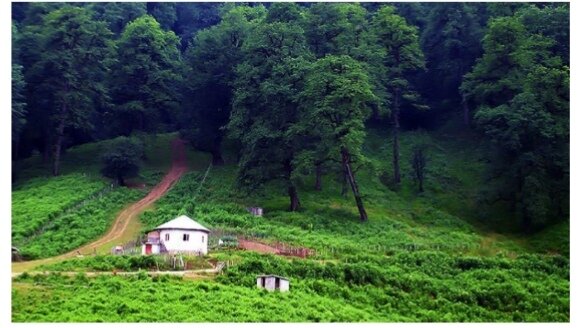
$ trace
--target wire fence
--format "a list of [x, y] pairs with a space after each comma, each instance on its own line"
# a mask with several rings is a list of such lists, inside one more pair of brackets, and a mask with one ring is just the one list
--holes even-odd
[[34, 238], [37, 237], [46, 231], [51, 229], [54, 225], [57, 220], [62, 217], [77, 210], [85, 205], [90, 202], [103, 197], [113, 191], [115, 185], [111, 184], [99, 190], [80, 201], [69, 205], [63, 208], [57, 213], [53, 213], [49, 215], [49, 219], [48, 221], [22, 240], [20, 243], [24, 245]]

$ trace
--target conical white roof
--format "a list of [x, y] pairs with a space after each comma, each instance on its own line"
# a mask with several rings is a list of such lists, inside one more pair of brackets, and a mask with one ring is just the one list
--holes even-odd
[[193, 230], [197, 230], [209, 232], [210, 230], [188, 217], [188, 216], [183, 215], [156, 227], [154, 230], [173, 229]]

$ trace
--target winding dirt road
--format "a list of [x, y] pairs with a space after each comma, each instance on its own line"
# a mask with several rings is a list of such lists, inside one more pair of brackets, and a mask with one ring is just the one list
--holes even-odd
[[[125, 208], [117, 217], [108, 232], [97, 240], [64, 254], [49, 258], [38, 260], [12, 263], [12, 273], [20, 272], [29, 270], [39, 265], [52, 263], [75, 257], [81, 254], [92, 254], [96, 249], [98, 253], [104, 253], [103, 247], [108, 245], [112, 246], [118, 244], [122, 244], [134, 238], [136, 235], [129, 235], [126, 233], [130, 225], [135, 225], [139, 224], [138, 216], [142, 212], [165, 194], [180, 178], [188, 169], [187, 165], [184, 141], [178, 139], [172, 140], [172, 165], [170, 170], [164, 177], [161, 182], [154, 187], [147, 196], [135, 203]], [[109, 251], [108, 247], [105, 251]]]

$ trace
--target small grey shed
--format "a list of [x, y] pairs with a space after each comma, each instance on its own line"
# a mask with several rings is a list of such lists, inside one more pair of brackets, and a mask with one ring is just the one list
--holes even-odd
[[278, 290], [282, 292], [289, 291], [289, 279], [280, 276], [274, 275], [261, 275], [257, 277], [257, 287], [264, 288], [269, 291], [273, 291]]

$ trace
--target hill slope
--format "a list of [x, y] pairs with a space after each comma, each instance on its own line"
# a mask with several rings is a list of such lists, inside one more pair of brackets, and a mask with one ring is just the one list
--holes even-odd
[[[374, 168], [359, 170], [358, 177], [371, 221], [360, 224], [352, 198], [340, 196], [341, 186], [333, 175], [326, 175], [321, 193], [314, 191], [312, 178], [306, 177], [299, 186], [303, 210], [296, 213], [286, 212], [288, 200], [283, 187], [275, 183], [256, 193], [241, 193], [234, 188], [236, 167], [233, 163], [213, 168], [201, 187], [202, 171], [189, 173], [141, 219], [145, 227], [151, 227], [182, 214], [190, 215], [205, 225], [226, 234], [253, 236], [267, 243], [278, 242], [312, 249], [316, 255], [307, 259], [293, 259], [244, 251], [222, 251], [211, 253], [209, 257], [233, 263], [224, 274], [209, 282], [141, 277], [100, 277], [95, 279], [55, 277], [20, 277], [13, 287], [13, 321], [20, 321], [386, 321], [569, 321], [569, 258], [562, 255], [549, 255], [540, 238], [568, 237], [568, 228], [527, 238], [489, 232], [472, 224], [476, 219], [465, 215], [473, 212], [471, 201], [463, 198], [479, 180], [480, 166], [475, 153], [467, 151], [465, 157], [452, 143], [438, 142], [429, 134], [415, 132], [404, 134], [403, 159], [414, 144], [421, 142], [432, 144], [430, 171], [426, 193], [417, 195], [408, 181], [397, 193], [381, 182], [390, 145], [381, 133], [371, 131], [365, 147]], [[287, 294], [268, 294], [255, 288], [255, 275], [272, 272], [291, 278], [291, 292]], [[247, 206], [262, 206], [265, 210], [265, 217], [254, 217], [245, 212]], [[559, 252], [568, 256], [568, 242], [559, 244]], [[30, 288], [31, 281], [36, 281], [41, 287]]]

